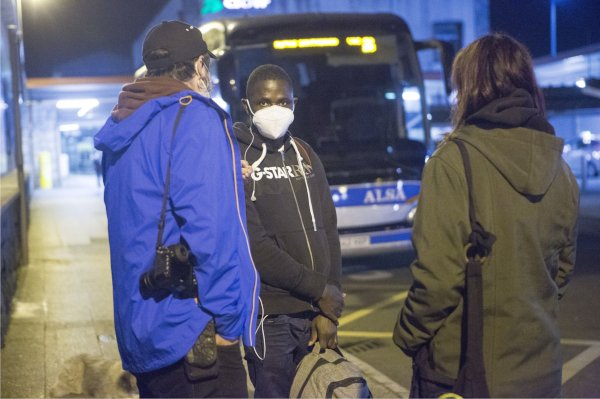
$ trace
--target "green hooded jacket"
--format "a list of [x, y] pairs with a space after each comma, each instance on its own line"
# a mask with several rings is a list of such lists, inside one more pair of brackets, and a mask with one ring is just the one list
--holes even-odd
[[[554, 136], [553, 129], [532, 105], [531, 97], [524, 90], [517, 90], [509, 97], [494, 101], [467, 119], [465, 125], [452, 133], [452, 138], [465, 141], [471, 161], [476, 219], [497, 238], [490, 254], [483, 266], [484, 358], [491, 397], [555, 397], [561, 395], [561, 369], [560, 336], [557, 318], [559, 303], [574, 268], [579, 194], [576, 180], [562, 157], [563, 140]], [[414, 280], [394, 329], [394, 342], [409, 356], [414, 356], [423, 345], [429, 345], [430, 364], [437, 372], [455, 379], [459, 366], [465, 271], [465, 244], [470, 231], [466, 180], [461, 156], [457, 145], [446, 139], [425, 165], [413, 236], [417, 258], [410, 267]]]

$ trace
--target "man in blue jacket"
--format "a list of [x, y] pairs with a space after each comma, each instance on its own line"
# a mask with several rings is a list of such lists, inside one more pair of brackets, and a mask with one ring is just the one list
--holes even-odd
[[[143, 58], [148, 71], [145, 77], [124, 86], [111, 116], [95, 138], [95, 147], [103, 152], [103, 166], [114, 294], [114, 315], [117, 340], [124, 368], [136, 376], [141, 397], [247, 397], [246, 382], [238, 341], [241, 336], [245, 345], [254, 346], [259, 278], [249, 253], [239, 150], [232, 129], [230, 117], [209, 98], [210, 91], [209, 62], [212, 56], [198, 29], [180, 21], [168, 21], [155, 26], [146, 36], [143, 46]], [[164, 288], [165, 268], [186, 267], [187, 263], [170, 258], [160, 268], [156, 261], [156, 245], [167, 247], [177, 244], [189, 249], [195, 282], [187, 281], [188, 292], [153, 290], [157, 287]], [[168, 194], [162, 240], [158, 236], [164, 192]]]

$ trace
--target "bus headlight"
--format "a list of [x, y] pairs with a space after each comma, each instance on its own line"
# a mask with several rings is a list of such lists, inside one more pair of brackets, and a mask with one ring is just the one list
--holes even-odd
[[408, 212], [407, 217], [407, 223], [411, 226], [413, 225], [415, 216], [416, 214], [417, 207], [415, 206]]

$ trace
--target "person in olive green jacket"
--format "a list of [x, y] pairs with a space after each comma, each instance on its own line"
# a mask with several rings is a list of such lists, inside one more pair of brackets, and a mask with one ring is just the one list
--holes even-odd
[[[562, 157], [563, 140], [555, 136], [554, 130], [544, 117], [543, 98], [537, 86], [528, 49], [511, 37], [497, 33], [484, 36], [460, 51], [454, 62], [452, 79], [457, 91], [457, 103], [453, 112], [454, 129], [449, 137], [464, 141], [471, 161], [476, 219], [497, 238], [483, 266], [483, 350], [487, 384], [491, 397], [557, 397], [561, 395], [561, 367], [560, 334], [557, 319], [559, 302], [574, 270], [579, 199], [578, 183]], [[425, 165], [413, 236], [417, 258], [410, 267], [414, 280], [395, 326], [393, 340], [407, 356], [414, 357], [421, 348], [428, 349], [428, 362], [436, 373], [456, 379], [461, 355], [461, 325], [465, 279], [465, 245], [470, 230], [465, 172], [458, 146], [451, 140], [444, 140]], [[413, 376], [412, 395], [437, 396], [444, 390]]]

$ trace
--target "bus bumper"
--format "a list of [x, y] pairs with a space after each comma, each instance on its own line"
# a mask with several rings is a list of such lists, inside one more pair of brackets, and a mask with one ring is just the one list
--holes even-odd
[[401, 228], [401, 229], [352, 234], [340, 234], [340, 238], [341, 252], [343, 257], [354, 257], [381, 254], [391, 252], [413, 250], [411, 238], [412, 238], [412, 228]]

